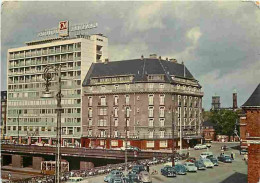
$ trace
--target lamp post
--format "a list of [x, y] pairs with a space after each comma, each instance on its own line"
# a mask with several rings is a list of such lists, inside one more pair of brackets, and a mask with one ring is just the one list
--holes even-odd
[[127, 166], [127, 139], [128, 141], [127, 136], [127, 131], [128, 127], [127, 122], [128, 117], [127, 114], [128, 110], [130, 112], [131, 111], [129, 106], [124, 110], [123, 108], [122, 112], [125, 112], [125, 172], [126, 174], [128, 169]]
[[174, 137], [174, 129], [175, 125], [174, 118], [174, 110], [172, 105], [169, 111], [170, 114], [171, 112], [171, 118], [172, 122], [171, 120], [172, 124], [172, 165], [174, 168], [175, 164], [175, 160], [174, 162], [175, 154], [175, 148], [174, 150], [175, 147], [174, 142], [175, 144]]
[[18, 110], [18, 130], [17, 128], [18, 132], [18, 146], [20, 143], [20, 139], [19, 141], [20, 137], [19, 131], [20, 123], [19, 125], [20, 115], [20, 110]]
[[56, 163], [55, 168], [55, 182], [58, 183], [60, 182], [60, 162], [61, 155], [60, 157], [61, 138], [61, 114], [62, 110], [61, 101], [62, 94], [61, 93], [61, 65], [59, 65], [56, 67], [49, 65], [48, 64], [44, 70], [45, 89], [45, 91], [42, 97], [43, 98], [53, 98], [51, 93], [49, 90], [50, 82], [52, 78], [52, 74], [50, 73], [51, 69], [57, 76], [58, 74], [58, 91], [56, 95], [57, 105], [57, 110], [56, 108], [57, 116], [57, 120], [56, 139], [56, 155], [55, 159]]

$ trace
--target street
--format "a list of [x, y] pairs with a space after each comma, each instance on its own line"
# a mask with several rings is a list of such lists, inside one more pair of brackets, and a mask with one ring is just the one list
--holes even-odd
[[[214, 156], [219, 156], [221, 149], [220, 151], [221, 146], [226, 145], [229, 149], [224, 153], [230, 156], [231, 152], [235, 153], [235, 160], [231, 163], [225, 163], [219, 162], [219, 166], [205, 170], [201, 170], [196, 173], [187, 173], [187, 175], [178, 175], [174, 178], [168, 178], [161, 175], [159, 170], [164, 166], [162, 165], [150, 166], [150, 173], [154, 169], [158, 171], [160, 173], [157, 175], [152, 176], [153, 183], [172, 183], [176, 182], [189, 183], [193, 182], [194, 183], [247, 183], [247, 167], [246, 163], [242, 160], [243, 156], [239, 154], [238, 150], [230, 148], [239, 144], [237, 143], [212, 143], [212, 147], [208, 151], [213, 152]], [[85, 183], [103, 183], [104, 175], [99, 176], [95, 177], [82, 181]], [[201, 152], [204, 152], [208, 150], [196, 150], [192, 149], [189, 156], [198, 158]], [[187, 152], [187, 150], [183, 150], [183, 152]]]

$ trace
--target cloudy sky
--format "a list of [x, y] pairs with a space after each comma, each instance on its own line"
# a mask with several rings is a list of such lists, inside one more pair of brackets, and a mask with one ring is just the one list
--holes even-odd
[[163, 57], [175, 58], [180, 62], [183, 60], [185, 64], [197, 80], [199, 80], [204, 92], [203, 107], [209, 110], [211, 103], [211, 96], [216, 94], [221, 96], [221, 106], [228, 107], [232, 105], [232, 93], [236, 88], [238, 95], [238, 105], [240, 106], [244, 103], [254, 90], [260, 81], [260, 8], [256, 6], [253, 2], [244, 2], [242, 1], [232, 2], [131, 2], [23, 2], [5, 2], [2, 4], [1, 31], [1, 85], [2, 89], [6, 89], [6, 53], [8, 48], [19, 47], [24, 45], [24, 43], [33, 40], [37, 40], [37, 33], [45, 29], [57, 27], [59, 21], [64, 20], [69, 20], [71, 25], [81, 23], [96, 22], [99, 24], [98, 28], [88, 33], [102, 33], [108, 37], [109, 41], [109, 54], [110, 60], [116, 60], [140, 58], [141, 54], [147, 57], [152, 53], [157, 53]]

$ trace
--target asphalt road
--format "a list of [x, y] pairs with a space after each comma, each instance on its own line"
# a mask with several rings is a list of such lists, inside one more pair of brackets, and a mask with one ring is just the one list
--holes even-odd
[[[219, 166], [205, 170], [200, 170], [196, 173], [187, 173], [187, 175], [178, 175], [174, 178], [168, 178], [164, 176], [160, 175], [160, 170], [164, 165], [158, 165], [150, 167], [150, 171], [155, 168], [159, 173], [158, 175], [153, 175], [152, 178], [153, 183], [175, 183], [179, 182], [184, 183], [247, 183], [247, 167], [246, 163], [242, 160], [243, 156], [239, 155], [239, 151], [231, 148], [240, 144], [236, 143], [213, 143], [211, 148], [208, 150], [211, 152], [213, 152], [214, 156], [218, 156], [221, 152], [220, 147], [224, 145], [229, 147], [225, 154], [231, 155], [231, 152], [235, 153], [235, 160], [231, 163], [225, 163], [219, 162]], [[99, 176], [84, 180], [82, 183], [103, 183], [104, 175]], [[190, 150], [190, 156], [198, 158], [201, 152], [208, 151], [207, 150]], [[182, 152], [187, 152], [186, 150]]]

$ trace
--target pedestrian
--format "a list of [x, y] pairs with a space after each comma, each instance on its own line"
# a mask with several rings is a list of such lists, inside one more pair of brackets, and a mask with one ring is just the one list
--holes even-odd
[[233, 159], [235, 159], [235, 152], [233, 155]]
[[147, 165], [147, 171], [149, 174], [149, 165]]

